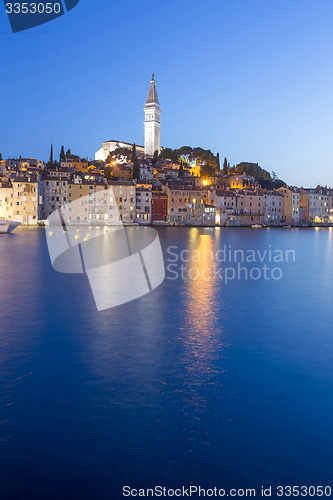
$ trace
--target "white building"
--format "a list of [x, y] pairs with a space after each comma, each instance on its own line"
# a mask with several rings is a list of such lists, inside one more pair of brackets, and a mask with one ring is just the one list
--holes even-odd
[[318, 221], [323, 222], [327, 222], [329, 219], [330, 200], [329, 191], [325, 189], [319, 187], [315, 189], [310, 189], [309, 202], [309, 216], [310, 220], [318, 219]]
[[231, 190], [215, 190], [208, 190], [208, 202], [216, 208], [216, 224], [221, 225], [225, 225], [230, 218], [235, 215], [236, 211], [236, 193]]
[[126, 224], [126, 223], [131, 224], [136, 221], [135, 220], [136, 190], [136, 186], [135, 182], [131, 181], [126, 182], [126, 181], [117, 182], [109, 181], [108, 186], [112, 187], [115, 199], [109, 201], [115, 202], [117, 205], [119, 213], [119, 220]]
[[[98, 150], [95, 154], [95, 160], [106, 161], [110, 153], [114, 152], [117, 148], [133, 149], [133, 143], [122, 142], [122, 141], [111, 140], [109, 141], [103, 142], [102, 148]], [[142, 146], [136, 145], [136, 149], [137, 153], [139, 153], [144, 154], [145, 150], [146, 149]]]
[[155, 151], [160, 152], [160, 118], [161, 110], [159, 102], [153, 73], [147, 100], [144, 110], [145, 114], [145, 154], [148, 156], [154, 156]]

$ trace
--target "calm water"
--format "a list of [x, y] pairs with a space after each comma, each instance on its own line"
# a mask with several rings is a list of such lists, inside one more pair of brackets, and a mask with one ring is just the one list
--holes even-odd
[[[19, 229], [12, 235], [0, 235], [0, 374], [1, 388], [0, 411], [0, 499], [122, 499], [122, 486], [151, 487], [159, 484], [172, 487], [193, 484], [209, 487], [253, 487], [272, 484], [332, 484], [333, 439], [332, 430], [333, 400], [333, 230], [202, 229], [172, 228], [159, 231], [164, 250], [170, 245], [178, 245], [180, 249], [216, 250], [226, 244], [238, 249], [295, 249], [297, 262], [279, 264], [283, 272], [282, 280], [235, 280], [227, 284], [221, 279], [166, 280], [160, 287], [145, 297], [112, 310], [97, 313], [86, 277], [58, 274], [51, 269], [43, 229]], [[212, 268], [213, 263], [200, 261], [192, 266]]]

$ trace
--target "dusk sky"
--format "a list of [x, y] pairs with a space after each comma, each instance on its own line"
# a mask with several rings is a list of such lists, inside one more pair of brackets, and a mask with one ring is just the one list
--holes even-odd
[[57, 155], [62, 144], [76, 154], [93, 158], [103, 141], [113, 139], [143, 144], [144, 105], [148, 92], [151, 73], [155, 72], [162, 113], [161, 143], [164, 147], [201, 146], [228, 158], [231, 165], [244, 161], [256, 162], [270, 172], [274, 170], [286, 183], [300, 186], [333, 185], [333, 54], [333, 1], [239, 0], [173, 0], [163, 1], [80, 0], [78, 6], [65, 15], [47, 24], [21, 33], [12, 34], [2, 2], [0, 14], [1, 66], [1, 112], [0, 151], [3, 157], [27, 156], [47, 160], [52, 141]]

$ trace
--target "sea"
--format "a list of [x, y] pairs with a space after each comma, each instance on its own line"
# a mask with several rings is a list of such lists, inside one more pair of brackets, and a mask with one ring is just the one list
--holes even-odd
[[163, 496], [175, 496], [180, 488], [199, 487], [203, 490], [240, 498], [251, 488], [259, 497], [263, 488], [271, 488], [271, 497], [278, 497], [278, 487], [333, 487], [333, 230], [329, 228], [157, 228], [165, 259], [166, 277], [160, 286], [141, 298], [98, 312], [86, 274], [60, 274], [51, 267], [44, 228], [19, 227], [11, 235], [0, 235], [0, 500], [104, 500], [125, 498], [129, 492], [152, 497], [156, 487], [166, 488]]

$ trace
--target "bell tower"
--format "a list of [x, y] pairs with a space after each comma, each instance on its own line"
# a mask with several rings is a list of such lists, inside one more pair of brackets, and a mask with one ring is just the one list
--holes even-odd
[[149, 156], [153, 156], [156, 150], [160, 153], [160, 116], [161, 110], [158, 98], [155, 82], [154, 73], [150, 82], [150, 86], [148, 96], [144, 110], [145, 114], [145, 154]]

